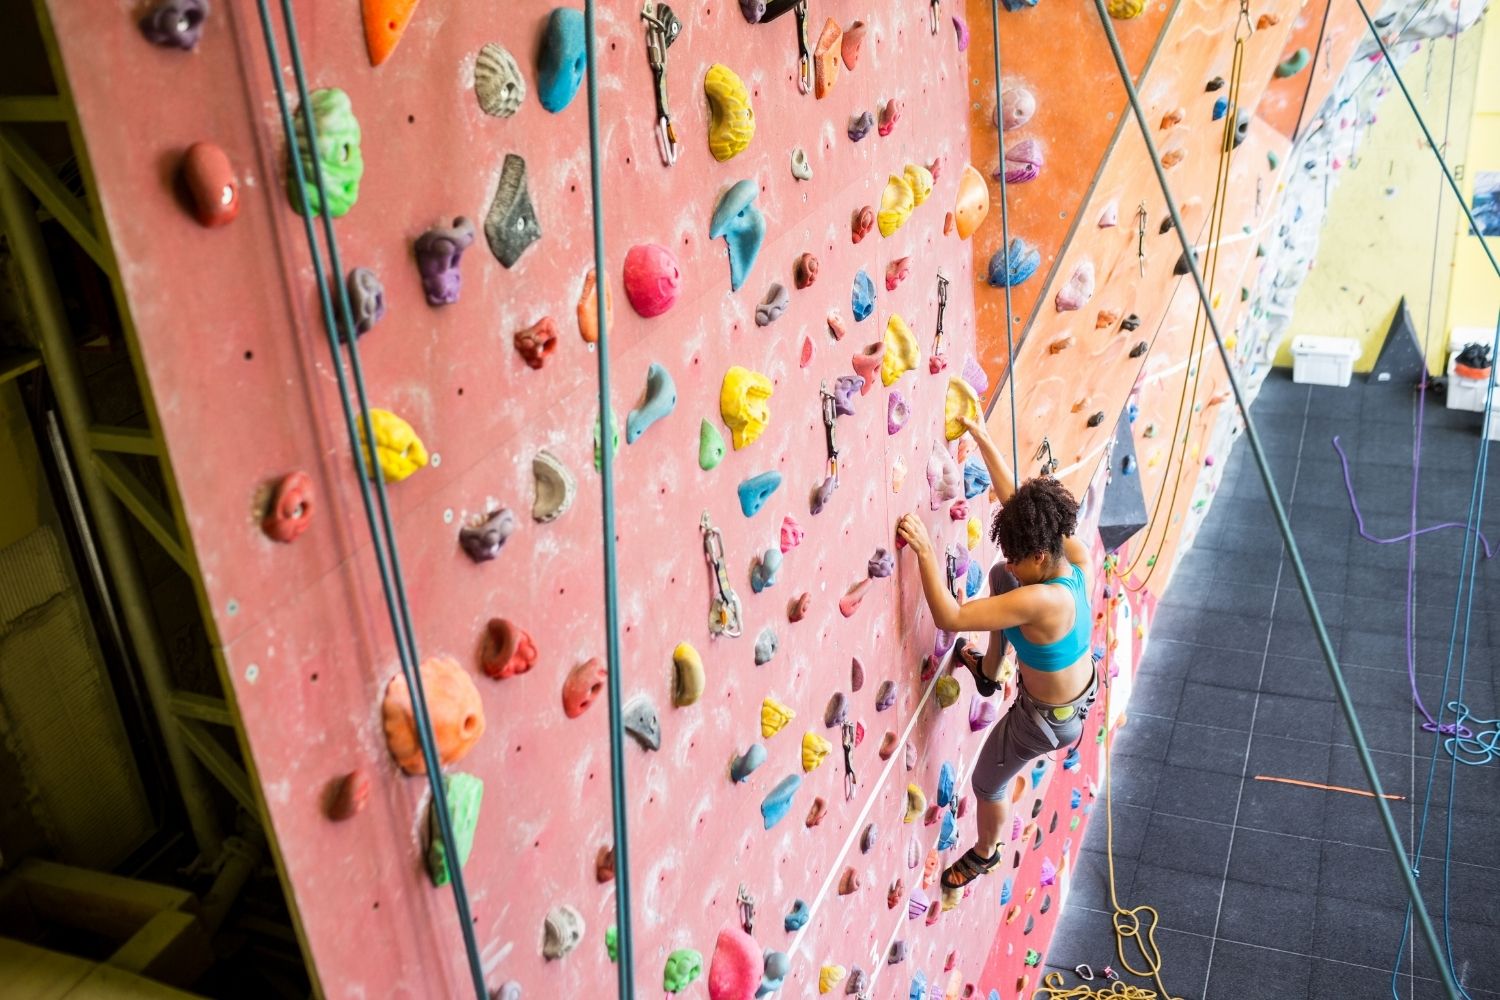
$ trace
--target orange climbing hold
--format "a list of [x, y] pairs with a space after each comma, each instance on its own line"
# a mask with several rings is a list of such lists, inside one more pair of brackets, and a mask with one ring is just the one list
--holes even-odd
[[818, 100], [824, 98], [833, 87], [838, 77], [842, 49], [843, 33], [838, 24], [830, 17], [826, 22], [815, 48], [814, 58], [815, 80], [815, 95]]
[[[470, 751], [485, 729], [485, 716], [479, 693], [472, 680], [457, 662], [448, 658], [433, 658], [424, 662], [420, 668], [423, 691], [439, 760], [444, 765], [458, 761]], [[390, 682], [385, 695], [382, 714], [388, 749], [399, 766], [408, 774], [426, 774], [426, 768], [416, 730], [411, 696], [404, 676], [399, 674]]]
[[399, 43], [420, 0], [362, 0], [363, 18], [368, 55], [372, 66], [379, 66], [389, 58]]

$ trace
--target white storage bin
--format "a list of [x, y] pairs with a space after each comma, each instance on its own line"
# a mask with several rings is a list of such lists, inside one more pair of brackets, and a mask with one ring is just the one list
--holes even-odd
[[1362, 351], [1358, 342], [1344, 338], [1301, 335], [1294, 338], [1292, 346], [1293, 364], [1293, 379], [1295, 383], [1345, 387], [1350, 384], [1354, 362]]
[[1489, 378], [1472, 379], [1456, 374], [1455, 369], [1457, 358], [1467, 344], [1474, 343], [1490, 344], [1494, 338], [1494, 329], [1470, 328], [1453, 328], [1450, 335], [1447, 371], [1446, 408], [1476, 412], [1484, 412]]

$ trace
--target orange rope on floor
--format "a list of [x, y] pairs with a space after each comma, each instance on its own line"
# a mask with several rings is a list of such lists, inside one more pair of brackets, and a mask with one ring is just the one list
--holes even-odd
[[[1257, 775], [1254, 780], [1280, 783], [1321, 790], [1347, 793], [1374, 798], [1376, 793], [1365, 790], [1341, 786], [1322, 784], [1295, 779], [1261, 775]], [[1387, 793], [1379, 797], [1394, 801], [1405, 801], [1405, 796]]]

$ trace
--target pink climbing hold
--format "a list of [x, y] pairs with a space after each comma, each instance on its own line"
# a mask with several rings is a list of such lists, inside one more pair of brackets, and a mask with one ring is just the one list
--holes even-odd
[[1092, 261], [1085, 260], [1076, 266], [1068, 281], [1055, 297], [1055, 307], [1058, 312], [1078, 310], [1091, 299], [1095, 289], [1095, 270]]
[[780, 530], [780, 549], [782, 553], [786, 553], [800, 544], [805, 536], [805, 531], [794, 518], [789, 515], [784, 518]]
[[998, 709], [994, 703], [976, 694], [972, 698], [969, 710], [969, 724], [972, 732], [979, 732], [995, 722], [998, 715]]
[[950, 507], [949, 512], [950, 519], [954, 521], [962, 521], [967, 519], [969, 513], [967, 504], [965, 500], [959, 500]]
[[804, 336], [800, 352], [799, 367], [804, 368], [808, 367], [812, 360], [814, 352], [814, 347], [810, 336]]
[[1001, 106], [996, 116], [997, 124], [1001, 124], [1004, 131], [1010, 131], [1027, 123], [1036, 111], [1036, 100], [1031, 91], [1024, 87], [1008, 87], [1003, 90]]
[[857, 20], [844, 29], [841, 42], [840, 56], [845, 66], [850, 71], [855, 69], [860, 55], [867, 27], [864, 22]]
[[935, 631], [933, 655], [937, 657], [945, 656], [956, 643], [957, 633], [939, 629]]
[[805, 618], [810, 608], [810, 594], [805, 592], [788, 602], [788, 620], [793, 623], [799, 622]]
[[707, 987], [711, 1000], [753, 1000], [761, 982], [763, 963], [762, 949], [750, 935], [737, 926], [727, 926], [720, 931], [708, 974]]
[[867, 394], [881, 368], [884, 359], [885, 345], [884, 341], [878, 341], [869, 345], [860, 352], [852, 357], [852, 364], [854, 372], [865, 379], [864, 385], [860, 388], [861, 396]]
[[937, 374], [943, 371], [947, 368], [947, 359], [945, 354], [939, 353], [933, 353], [929, 358], [929, 370], [930, 374]]
[[966, 52], [969, 46], [970, 38], [969, 29], [964, 18], [957, 15], [953, 15], [952, 20], [956, 34], [957, 46], [957, 50], [961, 53]]
[[1097, 223], [1098, 228], [1111, 228], [1118, 225], [1118, 207], [1116, 201], [1111, 201], [1105, 207], [1101, 213]]
[[902, 103], [897, 98], [891, 98], [880, 110], [878, 122], [878, 133], [882, 138], [890, 135], [895, 125], [900, 119], [903, 109]]
[[962, 495], [962, 473], [958, 465], [945, 447], [935, 443], [932, 449], [927, 467], [927, 477], [931, 493], [930, 506], [933, 511], [941, 509], [944, 504]]
[[[1007, 184], [1017, 184], [1029, 182], [1038, 176], [1045, 161], [1041, 145], [1035, 138], [1027, 138], [1006, 149], [1003, 170], [1004, 178]], [[1002, 171], [997, 169], [994, 176], [998, 179]]]
[[934, 181], [938, 180], [941, 174], [944, 161], [942, 156], [938, 156], [929, 162], [927, 166], [928, 171]]
[[681, 281], [681, 274], [676, 260], [671, 251], [657, 244], [637, 244], [628, 251], [625, 258], [623, 281], [628, 300], [637, 313], [644, 318], [659, 316], [669, 310], [677, 300]]
[[846, 618], [852, 617], [859, 607], [871, 583], [872, 578], [867, 577], [853, 585], [839, 601], [838, 606], [841, 614]]
[[885, 284], [887, 291], [894, 291], [900, 283], [906, 279], [910, 270], [911, 258], [907, 256], [891, 261], [886, 268]]
[[962, 377], [974, 390], [977, 395], [983, 397], [987, 391], [989, 386], [988, 376], [972, 355], [968, 355], [966, 359], [962, 370]]
[[1057, 870], [1055, 865], [1050, 858], [1044, 858], [1040, 867], [1039, 884], [1043, 887], [1053, 886], [1056, 882]]

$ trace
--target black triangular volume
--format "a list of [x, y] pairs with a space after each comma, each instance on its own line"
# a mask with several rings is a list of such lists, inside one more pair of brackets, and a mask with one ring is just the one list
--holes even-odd
[[1416, 385], [1422, 381], [1426, 368], [1426, 363], [1404, 295], [1398, 304], [1375, 363], [1367, 377], [1370, 383], [1393, 383]]

